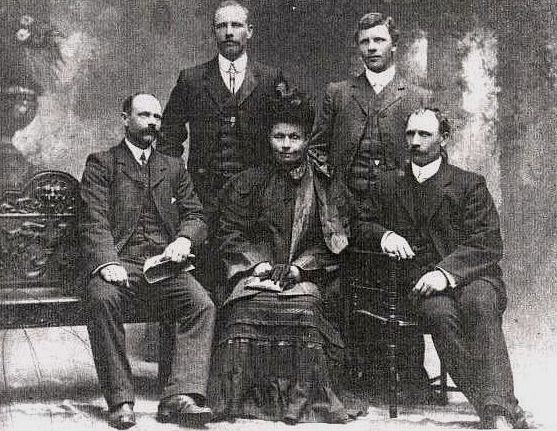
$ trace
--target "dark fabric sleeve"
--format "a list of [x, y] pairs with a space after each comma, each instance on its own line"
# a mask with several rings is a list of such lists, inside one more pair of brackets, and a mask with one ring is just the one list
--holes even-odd
[[381, 240], [384, 234], [389, 230], [385, 226], [387, 220], [385, 212], [387, 208], [382, 191], [382, 186], [380, 181], [370, 190], [369, 195], [362, 199], [354, 199], [354, 204], [352, 216], [352, 232], [350, 242], [352, 247], [378, 252], [381, 252]]
[[180, 219], [180, 226], [177, 236], [181, 236], [189, 238], [192, 242], [193, 246], [197, 247], [201, 246], [207, 237], [208, 228], [206, 222], [202, 205], [194, 190], [193, 183], [189, 175], [182, 162], [180, 160], [179, 167], [179, 174], [180, 178], [177, 195], [178, 197], [178, 204]]
[[326, 166], [329, 155], [330, 142], [333, 137], [333, 130], [336, 114], [334, 100], [334, 91], [332, 85], [328, 85], [320, 105], [317, 111], [309, 144], [309, 154], [317, 163], [319, 167]]
[[501, 238], [498, 213], [483, 177], [478, 177], [477, 181], [471, 182], [464, 198], [464, 241], [457, 245], [456, 249], [445, 257], [437, 266], [445, 270], [455, 277], [458, 285], [467, 283], [489, 272], [502, 259], [503, 249], [502, 238]]
[[267, 261], [272, 262], [272, 256], [270, 245], [259, 239], [256, 243], [257, 236], [263, 234], [257, 226], [258, 208], [258, 187], [251, 185], [242, 174], [234, 178], [225, 186], [220, 195], [220, 213], [219, 228], [217, 234], [220, 250], [227, 271], [228, 279], [243, 273], [247, 274], [259, 263]]
[[87, 273], [91, 273], [96, 269], [105, 264], [119, 261], [118, 254], [110, 226], [110, 205], [111, 163], [106, 157], [96, 154], [91, 154], [87, 160], [81, 183], [81, 196], [83, 204], [80, 215], [79, 232], [83, 258]]
[[180, 157], [184, 151], [183, 142], [188, 138], [188, 132], [186, 126], [190, 119], [190, 107], [188, 97], [188, 84], [184, 70], [180, 74], [176, 84], [171, 93], [167, 104], [164, 110], [161, 127], [162, 138], [157, 145], [157, 150], [164, 154], [176, 157]]

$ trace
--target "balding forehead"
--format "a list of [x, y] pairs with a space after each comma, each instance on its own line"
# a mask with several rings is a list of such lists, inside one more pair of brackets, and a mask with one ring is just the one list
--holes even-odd
[[214, 23], [219, 19], [227, 18], [233, 17], [237, 19], [241, 19], [246, 24], [248, 17], [248, 10], [241, 5], [237, 4], [230, 4], [219, 7], [215, 12], [214, 17]]
[[157, 98], [152, 95], [148, 94], [140, 94], [135, 96], [132, 102], [132, 109], [137, 109], [135, 110], [141, 111], [147, 109], [151, 111], [161, 111], [162, 109], [160, 103]]
[[406, 130], [413, 129], [421, 129], [430, 131], [433, 130], [439, 130], [439, 122], [434, 112], [427, 110], [422, 110], [424, 111], [414, 112], [408, 119]]

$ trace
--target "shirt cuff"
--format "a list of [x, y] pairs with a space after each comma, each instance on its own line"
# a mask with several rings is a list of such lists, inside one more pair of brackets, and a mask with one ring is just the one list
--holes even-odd
[[386, 240], [388, 236], [394, 233], [394, 231], [386, 231], [383, 235], [380, 242], [380, 246], [383, 253], [386, 253], [384, 245]]
[[441, 271], [444, 275], [446, 278], [448, 282], [450, 287], [454, 289], [455, 288], [457, 287], [456, 281], [453, 275], [448, 272], [442, 268], [441, 267], [437, 267], [434, 269]]
[[111, 265], [121, 265], [120, 262], [119, 262], [113, 261], [115, 262], [111, 262], [105, 263], [99, 266], [93, 271], [92, 270], [92, 275], [94, 275], [98, 274], [100, 270], [101, 270], [105, 267]]

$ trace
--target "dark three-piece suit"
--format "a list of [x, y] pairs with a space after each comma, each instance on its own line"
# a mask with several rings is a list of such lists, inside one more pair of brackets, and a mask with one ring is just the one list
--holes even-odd
[[[122, 143], [106, 151], [89, 156], [82, 179], [81, 192], [84, 205], [80, 229], [84, 261], [88, 282], [85, 293], [89, 311], [88, 329], [95, 363], [101, 387], [111, 409], [121, 403], [134, 401], [133, 382], [129, 363], [126, 356], [124, 328], [122, 322], [128, 314], [140, 309], [177, 323], [176, 346], [170, 378], [162, 394], [163, 398], [179, 394], [197, 394], [205, 396], [215, 316], [214, 306], [205, 290], [190, 273], [183, 272], [172, 278], [149, 285], [143, 277], [142, 269], [145, 258], [161, 253], [167, 245], [178, 237], [186, 237], [191, 240], [194, 250], [206, 239], [207, 229], [201, 205], [181, 160], [152, 151], [145, 167], [138, 164], [126, 143]], [[128, 273], [129, 285], [118, 286], [104, 281], [99, 274], [101, 268], [111, 262], [124, 266]]]
[[328, 85], [314, 124], [310, 146], [310, 153], [322, 164], [326, 163], [334, 178], [343, 181], [356, 194], [365, 193], [381, 172], [388, 171], [402, 166], [407, 156], [405, 134], [405, 126], [408, 115], [415, 110], [428, 104], [431, 98], [430, 92], [408, 82], [397, 74], [377, 95], [363, 72], [362, 74], [344, 81], [332, 83]]
[[488, 407], [502, 408], [512, 416], [518, 407], [514, 394], [512, 373], [505, 341], [501, 326], [502, 315], [506, 305], [506, 295], [499, 265], [503, 250], [496, 208], [482, 176], [458, 168], [443, 162], [435, 175], [421, 184], [417, 182], [409, 167], [404, 173], [393, 171], [382, 176], [372, 190], [367, 201], [361, 204], [359, 219], [355, 227], [354, 237], [360, 246], [381, 251], [380, 241], [387, 230], [391, 230], [405, 238], [416, 253], [416, 258], [404, 262], [408, 269], [405, 275], [409, 291], [421, 275], [438, 267], [452, 275], [456, 283], [455, 287], [448, 286], [443, 292], [418, 299], [414, 305], [425, 326], [430, 330], [437, 350], [446, 363], [450, 375], [482, 417]]
[[277, 85], [285, 82], [281, 71], [248, 59], [244, 80], [241, 86], [233, 96], [224, 83], [220, 73], [217, 56], [209, 62], [181, 71], [176, 85], [172, 91], [163, 114], [162, 131], [164, 138], [157, 148], [163, 153], [174, 156], [180, 156], [184, 150], [182, 143], [188, 136], [186, 125], [189, 121], [190, 139], [188, 166], [196, 191], [208, 213], [213, 216], [216, 205], [217, 193], [230, 177], [249, 167], [258, 166], [270, 160], [270, 151], [266, 132], [267, 116], [270, 100], [276, 97]]

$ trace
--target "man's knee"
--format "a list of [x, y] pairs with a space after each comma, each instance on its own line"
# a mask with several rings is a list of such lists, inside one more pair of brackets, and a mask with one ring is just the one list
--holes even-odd
[[190, 307], [197, 314], [208, 316], [213, 319], [216, 315], [216, 308], [207, 290], [193, 277], [189, 275], [184, 284], [184, 288], [188, 290], [191, 302]]
[[499, 319], [500, 315], [497, 292], [494, 286], [489, 282], [482, 280], [477, 280], [465, 286], [463, 286], [459, 301], [461, 310], [464, 315], [469, 317], [473, 320], [488, 319]]
[[448, 295], [434, 295], [420, 300], [418, 304], [418, 311], [426, 327], [430, 329], [441, 328], [447, 327], [455, 323], [458, 319], [458, 314], [455, 305], [454, 299]]
[[121, 301], [121, 297], [119, 289], [116, 285], [106, 282], [99, 276], [94, 276], [89, 282], [87, 286], [86, 297], [86, 302], [89, 308], [92, 309], [104, 308], [108, 306], [117, 306]]

